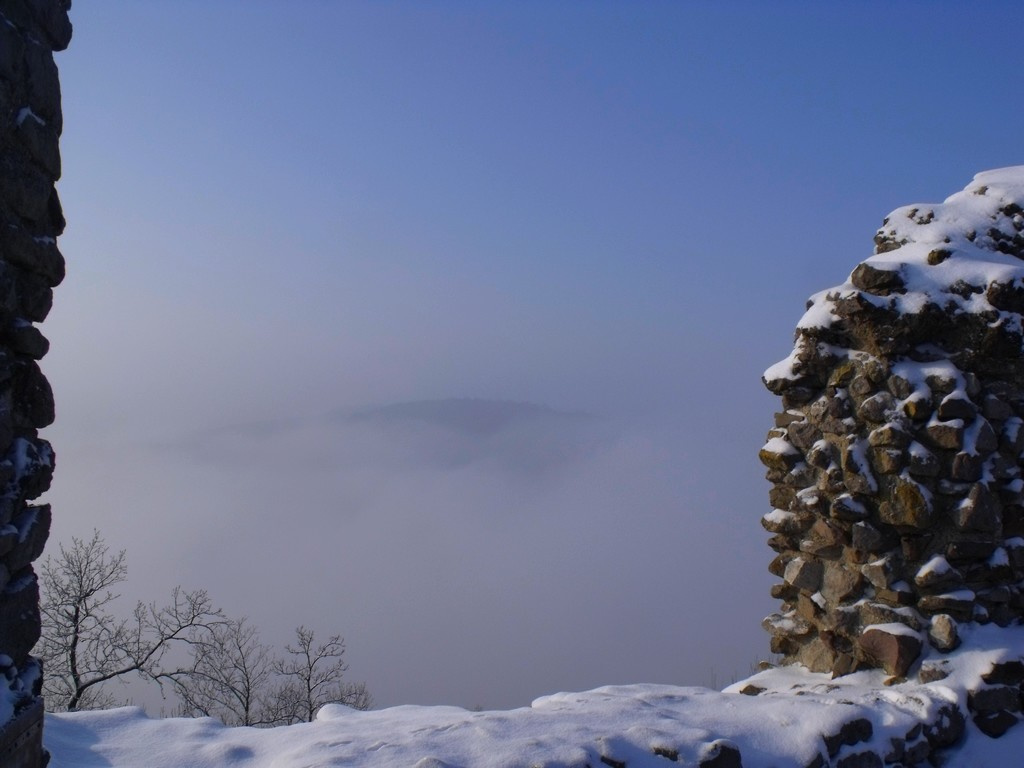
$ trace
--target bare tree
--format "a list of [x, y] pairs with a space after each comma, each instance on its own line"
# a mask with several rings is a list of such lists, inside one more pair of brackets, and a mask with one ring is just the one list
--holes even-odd
[[281, 710], [281, 718], [288, 723], [311, 722], [320, 707], [328, 703], [341, 703], [356, 709], [367, 710], [372, 706], [372, 699], [364, 683], [350, 683], [342, 679], [349, 666], [343, 660], [345, 648], [343, 639], [338, 635], [333, 635], [324, 644], [316, 644], [313, 630], [301, 626], [296, 629], [296, 644], [285, 646], [287, 657], [276, 664], [276, 671], [283, 678], [276, 694]]
[[260, 642], [257, 631], [244, 617], [216, 625], [193, 641], [193, 663], [188, 672], [175, 678], [174, 689], [181, 701], [180, 713], [187, 716], [209, 716], [218, 718], [227, 725], [258, 726], [274, 725], [280, 722], [277, 706], [272, 695], [273, 658], [269, 647]]
[[108, 707], [113, 701], [104, 684], [132, 673], [157, 682], [172, 681], [189, 670], [164, 666], [165, 656], [175, 645], [190, 645], [205, 631], [223, 621], [222, 611], [213, 607], [205, 590], [185, 591], [175, 587], [168, 605], [159, 607], [154, 603], [137, 603], [130, 619], [118, 619], [110, 611], [110, 606], [119, 596], [111, 588], [125, 580], [127, 573], [124, 549], [112, 555], [97, 530], [89, 541], [73, 538], [70, 547], [60, 546], [58, 557], [47, 557], [41, 568], [41, 608], [43, 632], [34, 652], [44, 661], [43, 692], [50, 710], [72, 710]]
[[175, 677], [174, 686], [181, 702], [180, 713], [189, 716], [214, 716], [229, 725], [269, 726], [311, 721], [320, 706], [330, 702], [340, 702], [358, 709], [370, 709], [372, 699], [365, 685], [349, 683], [342, 679], [347, 667], [343, 660], [344, 643], [340, 636], [332, 636], [325, 644], [317, 645], [313, 631], [300, 626], [296, 631], [296, 645], [286, 647], [287, 658], [283, 659], [273, 656], [269, 647], [260, 642], [256, 629], [243, 618], [211, 627], [192, 643], [193, 665], [188, 671]]
[[221, 611], [213, 607], [205, 591], [186, 592], [176, 587], [167, 606], [138, 602], [130, 618], [118, 618], [111, 610], [119, 595], [112, 589], [127, 578], [124, 549], [112, 554], [97, 530], [89, 540], [73, 538], [70, 547], [60, 546], [58, 557], [47, 557], [41, 568], [41, 609], [44, 632], [34, 651], [44, 662], [43, 692], [50, 710], [102, 709], [115, 703], [105, 684], [133, 673], [160, 686], [169, 685], [178, 696], [180, 714], [214, 716], [229, 725], [266, 726], [311, 721], [321, 706], [336, 701], [364, 711], [373, 705], [365, 684], [345, 682], [344, 641], [338, 634], [317, 645], [313, 630], [297, 627], [295, 645], [286, 645], [284, 659], [275, 656], [246, 619], [226, 619]]

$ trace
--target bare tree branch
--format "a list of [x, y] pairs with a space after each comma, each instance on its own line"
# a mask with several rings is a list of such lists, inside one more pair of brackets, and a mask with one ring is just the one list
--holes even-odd
[[369, 709], [372, 705], [372, 698], [364, 684], [345, 683], [342, 678], [349, 667], [343, 659], [345, 648], [344, 641], [340, 635], [333, 635], [324, 643], [316, 645], [314, 631], [301, 626], [296, 629], [296, 643], [285, 647], [287, 657], [276, 664], [276, 671], [284, 679], [277, 697], [282, 706], [282, 715], [288, 723], [301, 722], [311, 722], [320, 707], [328, 703], [341, 703], [357, 709]]
[[61, 546], [57, 557], [47, 557], [41, 568], [41, 608], [44, 631], [35, 651], [45, 664], [43, 692], [51, 711], [104, 708], [115, 703], [105, 684], [133, 673], [162, 687], [167, 686], [177, 695], [180, 715], [215, 717], [230, 725], [265, 726], [311, 721], [322, 705], [336, 701], [357, 709], [370, 709], [373, 701], [364, 683], [345, 682], [344, 640], [337, 634], [318, 644], [313, 631], [303, 626], [297, 627], [295, 643], [286, 646], [284, 658], [275, 657], [246, 619], [227, 619], [203, 590], [185, 591], [176, 586], [167, 605], [138, 602], [129, 618], [116, 618], [112, 605], [119, 595], [112, 589], [127, 578], [124, 550], [112, 554], [98, 531], [88, 540], [73, 538], [70, 547]]
[[105, 683], [132, 673], [158, 682], [176, 673], [161, 666], [166, 654], [174, 645], [190, 645], [204, 632], [224, 621], [222, 612], [213, 606], [206, 592], [202, 590], [187, 592], [175, 587], [168, 606], [138, 603], [130, 619], [118, 619], [110, 611], [109, 605], [120, 596], [110, 589], [125, 580], [127, 573], [124, 550], [112, 555], [97, 530], [89, 541], [73, 538], [70, 547], [61, 546], [57, 558], [49, 557], [42, 564], [41, 590], [42, 637], [34, 652], [44, 661], [43, 693], [49, 709], [70, 711], [110, 706], [113, 698], [103, 689]]
[[214, 627], [193, 645], [193, 665], [188, 671], [175, 679], [175, 690], [181, 701], [181, 715], [216, 717], [228, 725], [261, 726], [278, 724], [272, 704], [268, 699], [272, 670], [272, 660], [269, 647], [260, 642], [256, 630], [244, 618], [229, 621]]

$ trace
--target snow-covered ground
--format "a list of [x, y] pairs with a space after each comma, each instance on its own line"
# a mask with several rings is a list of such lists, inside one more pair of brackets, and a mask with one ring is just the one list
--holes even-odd
[[[582, 693], [561, 693], [537, 699], [530, 707], [506, 711], [474, 712], [452, 707], [403, 706], [361, 713], [336, 704], [322, 708], [314, 723], [269, 729], [229, 728], [212, 719], [150, 718], [139, 708], [47, 715], [44, 742], [52, 755], [51, 768], [311, 768], [315, 766], [413, 766], [417, 768], [545, 766], [599, 766], [736, 765], [726, 753], [737, 749], [745, 768], [811, 765], [821, 754], [821, 765], [835, 765], [856, 753], [890, 754], [895, 738], [909, 750], [924, 743], [930, 723], [948, 724], [951, 707], [966, 713], [967, 691], [975, 689], [994, 662], [1021, 658], [1024, 647], [1024, 628], [966, 627], [964, 644], [954, 653], [923, 658], [905, 682], [894, 682], [875, 669], [835, 679], [794, 667], [769, 669], [723, 691], [644, 684], [602, 688]], [[947, 752], [949, 766], [996, 766], [1012, 764], [1024, 753], [1024, 727], [1014, 726], [999, 740], [983, 735], [967, 718], [965, 734]], [[943, 665], [946, 678], [923, 684], [916, 676], [922, 665]], [[739, 693], [751, 686], [764, 690], [752, 696]]]

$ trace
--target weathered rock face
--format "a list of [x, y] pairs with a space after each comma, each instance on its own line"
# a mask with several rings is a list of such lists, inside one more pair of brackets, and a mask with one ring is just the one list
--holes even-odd
[[[64, 276], [64, 262], [55, 242], [65, 223], [54, 185], [60, 175], [59, 137], [62, 130], [61, 97], [53, 52], [65, 49], [71, 37], [70, 0], [0, 0], [0, 669], [4, 674], [0, 684], [10, 688], [10, 695], [0, 692], [0, 699], [15, 702], [15, 718], [21, 710], [38, 709], [40, 671], [30, 652], [40, 633], [38, 586], [31, 563], [40, 555], [50, 527], [50, 506], [31, 503], [49, 487], [55, 461], [50, 444], [37, 433], [54, 420], [53, 394], [37, 363], [48, 349], [48, 342], [33, 324], [44, 320], [52, 303], [52, 290]], [[0, 744], [0, 760], [8, 760], [7, 744]]]
[[760, 457], [767, 469], [773, 511], [762, 518], [777, 556], [769, 569], [782, 580], [772, 590], [783, 606], [764, 623], [772, 635], [772, 650], [813, 670], [843, 674], [861, 666], [882, 667], [902, 677], [926, 643], [944, 652], [956, 648], [958, 622], [1010, 624], [1024, 616], [1024, 474], [1021, 467], [1024, 426], [1024, 166], [979, 174], [970, 185], [941, 204], [908, 206], [892, 212], [875, 236], [875, 255], [856, 267], [846, 283], [815, 295], [798, 325], [793, 353], [765, 373], [764, 384], [783, 401]]

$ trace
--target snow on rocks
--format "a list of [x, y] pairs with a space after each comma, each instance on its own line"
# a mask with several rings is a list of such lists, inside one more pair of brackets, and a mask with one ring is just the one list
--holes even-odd
[[479, 768], [519, 766], [657, 768], [674, 763], [705, 768], [849, 765], [853, 755], [891, 753], [898, 743], [903, 753], [917, 748], [922, 760], [931, 754], [927, 729], [938, 730], [944, 718], [955, 724], [955, 705], [945, 690], [916, 687], [911, 695], [863, 684], [838, 688], [805, 673], [784, 683], [801, 685], [799, 692], [770, 690], [758, 696], [668, 686], [640, 685], [601, 688], [583, 693], [562, 693], [537, 699], [531, 707], [504, 712], [473, 712], [451, 707], [399, 707], [373, 712], [356, 712], [334, 704], [324, 708], [313, 723], [274, 729], [228, 728], [210, 719], [151, 719], [135, 708], [48, 716], [44, 738], [52, 756], [51, 768], [145, 765], [155, 768], [184, 765], [211, 768], [275, 765], [279, 768], [322, 765], [377, 766], [473, 766]]
[[[902, 677], [925, 646], [948, 652], [958, 645], [958, 626], [971, 623], [1008, 625], [1024, 617], [1024, 475], [1019, 464], [1024, 446], [1024, 174], [1023, 166], [979, 174], [968, 187], [940, 204], [906, 206], [891, 213], [875, 236], [875, 255], [856, 266], [845, 283], [814, 295], [798, 325], [793, 353], [766, 371], [763, 381], [784, 405], [759, 456], [767, 468], [773, 512], [761, 522], [773, 534], [768, 544], [779, 554], [768, 569], [783, 581], [771, 591], [783, 604], [765, 626], [772, 635], [772, 651], [816, 671], [843, 675], [864, 667], [879, 667]], [[907, 626], [909, 634], [874, 626], [894, 623]]]
[[[1024, 679], [1024, 627], [967, 626], [961, 646], [949, 654], [926, 648], [904, 680], [895, 682], [879, 669], [863, 669], [837, 679], [793, 665], [767, 669], [722, 691], [657, 685], [610, 686], [580, 693], [560, 693], [536, 699], [531, 706], [510, 711], [472, 712], [454, 707], [403, 706], [363, 713], [335, 704], [322, 708], [313, 723], [268, 729], [226, 727], [211, 718], [149, 718], [138, 708], [47, 715], [44, 741], [52, 756], [50, 768], [167, 768], [187, 765], [196, 768], [290, 768], [337, 765], [365, 768], [392, 766], [500, 768], [543, 766], [550, 768], [661, 768], [673, 764], [711, 768], [825, 767], [959, 765], [992, 766], [1014, 764], [1024, 746], [1024, 728], [1015, 728], [1021, 717], [1020, 685]], [[875, 627], [899, 638], [917, 633], [900, 623]]]

